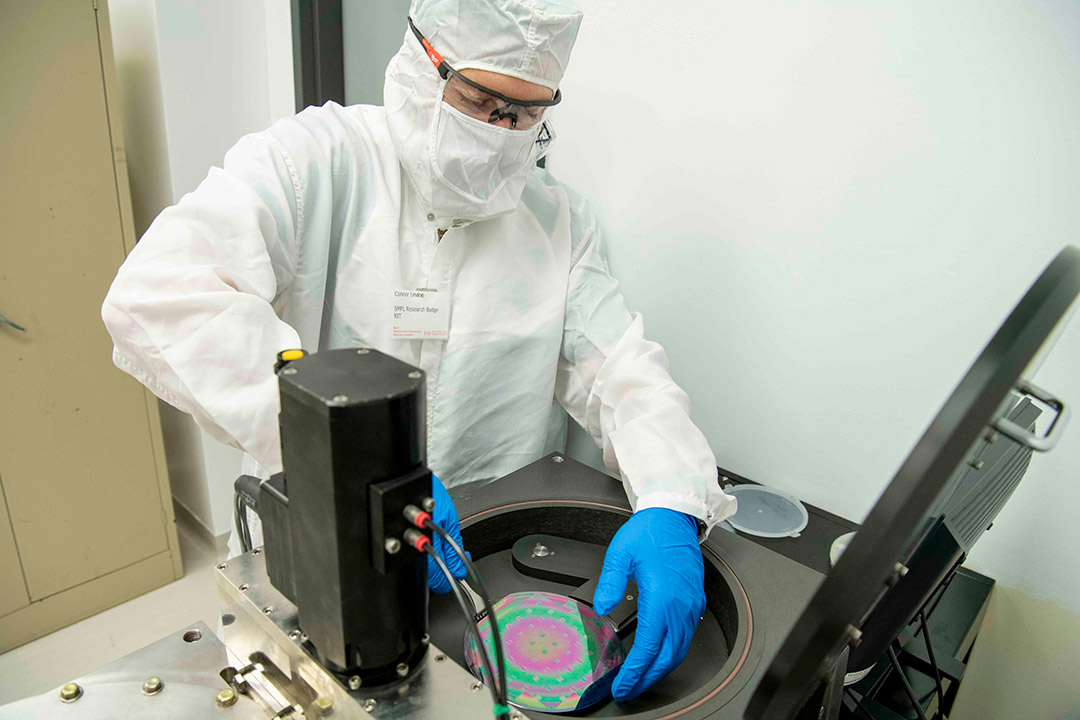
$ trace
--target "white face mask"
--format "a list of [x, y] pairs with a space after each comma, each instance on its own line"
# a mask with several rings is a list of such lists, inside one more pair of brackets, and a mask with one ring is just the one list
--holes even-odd
[[481, 220], [511, 212], [518, 204], [530, 171], [536, 161], [536, 141], [540, 126], [525, 131], [503, 128], [468, 116], [441, 101], [437, 105], [432, 123], [429, 150], [429, 160], [432, 170], [429, 203], [437, 215], [462, 219]]

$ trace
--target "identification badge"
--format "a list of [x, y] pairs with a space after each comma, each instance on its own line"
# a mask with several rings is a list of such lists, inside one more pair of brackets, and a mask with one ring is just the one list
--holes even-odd
[[409, 290], [403, 289], [394, 289], [391, 294], [391, 313], [393, 332], [393, 337], [397, 339], [444, 339], [448, 338], [449, 320], [449, 297], [444, 293], [428, 289]]

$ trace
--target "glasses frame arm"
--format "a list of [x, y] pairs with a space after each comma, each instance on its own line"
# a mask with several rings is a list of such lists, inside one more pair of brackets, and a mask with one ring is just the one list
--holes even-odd
[[407, 17], [409, 27], [423, 47], [427, 55], [437, 70], [442, 79], [446, 80], [451, 75], [473, 88], [490, 95], [510, 105], [516, 105], [520, 107], [549, 107], [558, 104], [562, 99], [561, 90], [557, 89], [552, 99], [548, 100], [524, 100], [510, 97], [486, 87], [466, 77], [453, 67], [432, 47], [430, 43], [416, 27], [411, 17]]

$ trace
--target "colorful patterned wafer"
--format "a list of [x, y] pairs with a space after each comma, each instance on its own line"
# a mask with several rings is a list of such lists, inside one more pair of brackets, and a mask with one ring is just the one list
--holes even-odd
[[[516, 706], [552, 712], [570, 712], [603, 698], [607, 693], [585, 692], [623, 662], [625, 654], [613, 622], [594, 613], [591, 608], [565, 596], [543, 592], [524, 592], [509, 595], [494, 603], [494, 613], [498, 619], [504, 650], [508, 680], [507, 693], [509, 702]], [[465, 658], [472, 672], [488, 683], [479, 649], [471, 633], [466, 633]], [[478, 630], [492, 665], [497, 670], [489, 616], [478, 622]]]

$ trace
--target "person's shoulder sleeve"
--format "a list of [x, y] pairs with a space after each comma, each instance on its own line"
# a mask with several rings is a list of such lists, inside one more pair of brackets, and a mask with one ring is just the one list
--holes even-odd
[[301, 345], [297, 332], [278, 318], [271, 303], [292, 281], [304, 226], [305, 188], [296, 149], [304, 150], [295, 130], [280, 122], [272, 130], [243, 137], [226, 155], [222, 168], [212, 168], [199, 187], [160, 214], [122, 265], [102, 306], [102, 317], [114, 341], [114, 362], [166, 401], [189, 414], [215, 438], [249, 452], [262, 464], [272, 468], [280, 464], [276, 419], [278, 400], [273, 365], [277, 351]]
[[707, 529], [734, 512], [736, 502], [719, 488], [715, 458], [704, 435], [691, 419], [689, 397], [670, 377], [668, 357], [660, 345], [645, 338], [642, 315], [629, 311], [617, 282], [610, 270], [606, 245], [608, 237], [604, 222], [581, 194], [566, 188], [572, 241], [562, 352], [556, 383], [556, 397], [575, 421], [588, 432], [603, 451], [605, 465], [619, 474], [634, 510], [664, 506], [702, 519]]

